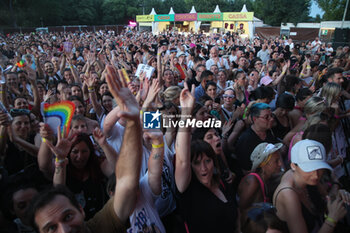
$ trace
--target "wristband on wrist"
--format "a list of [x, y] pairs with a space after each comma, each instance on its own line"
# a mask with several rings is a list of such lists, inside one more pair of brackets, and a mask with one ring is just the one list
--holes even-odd
[[330, 227], [333, 228], [336, 227], [330, 223], [329, 224], [326, 220], [324, 223]]
[[92, 86], [87, 88], [89, 89], [87, 90], [92, 90], [96, 89]]
[[156, 149], [161, 148], [165, 147], [164, 146], [164, 143], [162, 143], [158, 145], [152, 144], [152, 148]]
[[90, 93], [94, 93], [95, 91], [95, 89], [89, 89], [88, 92]]
[[68, 161], [68, 159], [67, 158], [63, 159], [58, 159], [56, 156], [55, 163], [55, 167], [59, 167], [67, 165]]
[[330, 217], [326, 215], [325, 216], [325, 222], [334, 227], [336, 226], [337, 222], [337, 221]]

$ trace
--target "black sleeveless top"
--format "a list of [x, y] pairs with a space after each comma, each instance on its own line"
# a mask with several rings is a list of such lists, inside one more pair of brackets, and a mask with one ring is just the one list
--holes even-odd
[[238, 210], [233, 189], [224, 181], [220, 181], [220, 189], [228, 201], [226, 203], [222, 201], [206, 187], [197, 180], [196, 176], [192, 172], [192, 179], [188, 187], [184, 193], [180, 193], [177, 189], [179, 208], [180, 212], [186, 223], [190, 232], [197, 232], [206, 233], [219, 232], [223, 233], [228, 232], [234, 232], [237, 227], [236, 223], [238, 216]]
[[[307, 207], [301, 202], [302, 211], [302, 215], [307, 226], [307, 229], [309, 233], [317, 232], [321, 227], [322, 225], [322, 216], [320, 215], [316, 215], [309, 211]], [[277, 198], [280, 192], [285, 189], [290, 189], [296, 192], [294, 188], [290, 187], [284, 187], [277, 192], [274, 203], [276, 204]], [[285, 229], [288, 229], [287, 224], [287, 223], [283, 221], [281, 220], [284, 224], [285, 223]]]
[[273, 134], [278, 140], [282, 141], [285, 135], [291, 130], [290, 126], [288, 126], [286, 127], [281, 124], [276, 115], [273, 114], [273, 116], [277, 124], [277, 125], [272, 128], [271, 129], [273, 133]]

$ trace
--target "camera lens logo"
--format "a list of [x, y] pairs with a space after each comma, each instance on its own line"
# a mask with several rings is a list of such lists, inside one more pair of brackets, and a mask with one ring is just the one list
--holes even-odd
[[158, 109], [156, 112], [144, 112], [143, 115], [143, 128], [146, 129], [160, 129], [161, 123], [161, 117], [160, 119], [161, 114]]

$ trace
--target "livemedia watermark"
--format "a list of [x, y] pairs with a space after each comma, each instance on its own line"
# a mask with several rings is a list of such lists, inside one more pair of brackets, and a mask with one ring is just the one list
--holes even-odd
[[155, 112], [143, 112], [143, 129], [150, 129], [173, 128], [180, 128], [178, 129], [185, 128], [222, 128], [222, 122], [214, 118], [210, 118], [204, 121], [195, 119], [191, 115], [173, 114], [163, 114], [158, 110]]

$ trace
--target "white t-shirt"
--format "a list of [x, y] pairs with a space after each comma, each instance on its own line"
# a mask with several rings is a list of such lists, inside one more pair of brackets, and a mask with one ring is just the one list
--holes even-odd
[[[160, 216], [163, 217], [171, 213], [175, 210], [176, 206], [176, 202], [174, 194], [175, 192], [175, 185], [174, 168], [173, 164], [174, 156], [175, 152], [171, 149], [164, 142], [164, 160], [162, 174], [162, 193], [156, 198], [155, 203], [156, 207]], [[173, 143], [171, 147], [173, 147], [175, 143]]]
[[[229, 65], [226, 59], [223, 60], [223, 66], [221, 66], [221, 62], [223, 58], [219, 58], [219, 60], [216, 64], [218, 67], [218, 69], [222, 68], [227, 69], [229, 69]], [[206, 69], [209, 70], [211, 69], [209, 68], [213, 65], [215, 65], [215, 63], [213, 59], [211, 58], [207, 61], [206, 62]]]
[[113, 127], [111, 130], [111, 134], [109, 138], [107, 138], [107, 142], [112, 146], [117, 153], [119, 154], [122, 143], [124, 133], [125, 129], [124, 125], [123, 127], [118, 121]]
[[127, 231], [128, 233], [149, 232], [156, 232], [165, 233], [165, 229], [161, 221], [158, 213], [155, 206], [154, 202], [157, 196], [153, 194], [148, 182], [148, 172], [140, 179], [139, 189], [140, 193], [134, 211], [129, 218], [131, 227]]

